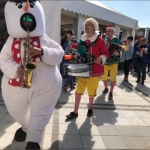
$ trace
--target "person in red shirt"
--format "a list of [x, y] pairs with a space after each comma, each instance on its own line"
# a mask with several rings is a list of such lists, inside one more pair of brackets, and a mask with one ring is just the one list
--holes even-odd
[[81, 56], [85, 56], [85, 52], [86, 54], [88, 53], [92, 55], [95, 58], [92, 65], [91, 66], [92, 68], [90, 72], [90, 77], [85, 78], [81, 77], [78, 77], [76, 90], [75, 95], [75, 100], [74, 111], [70, 113], [70, 114], [65, 117], [69, 118], [77, 118], [78, 116], [78, 110], [81, 98], [81, 96], [87, 87], [89, 97], [89, 101], [88, 108], [87, 116], [90, 117], [93, 115], [92, 104], [93, 106], [94, 97], [96, 96], [96, 92], [97, 90], [100, 77], [104, 72], [104, 66], [105, 62], [109, 55], [104, 42], [102, 38], [100, 37], [98, 32], [96, 32], [98, 29], [98, 22], [93, 18], [88, 18], [84, 23], [85, 30], [85, 34], [82, 35], [78, 46], [78, 50], [77, 50], [80, 55]]

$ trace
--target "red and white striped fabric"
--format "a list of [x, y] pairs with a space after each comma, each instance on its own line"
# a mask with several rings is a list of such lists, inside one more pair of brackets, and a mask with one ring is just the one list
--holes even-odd
[[81, 95], [77, 94], [75, 94], [75, 104], [74, 113], [78, 113], [78, 110], [81, 98]]
[[89, 97], [89, 100], [88, 109], [92, 109], [94, 98], [93, 97]]

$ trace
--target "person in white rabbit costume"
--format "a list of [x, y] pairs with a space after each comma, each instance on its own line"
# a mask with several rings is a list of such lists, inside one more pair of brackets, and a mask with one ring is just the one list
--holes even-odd
[[[6, 24], [9, 35], [10, 35], [1, 52], [0, 57], [0, 63], [1, 69], [4, 74], [2, 81], [2, 94], [7, 108], [12, 117], [22, 126], [18, 129], [15, 134], [14, 139], [19, 142], [26, 141], [27, 143], [26, 150], [31, 149], [40, 149], [40, 143], [42, 138], [42, 134], [45, 128], [49, 121], [54, 109], [56, 103], [61, 93], [62, 79], [57, 66], [61, 61], [63, 57], [64, 53], [60, 45], [55, 42], [48, 37], [45, 33], [45, 22], [43, 9], [40, 3], [36, 0], [9, 0], [5, 6], [5, 14]], [[32, 79], [32, 83], [31, 87], [27, 87], [23, 86], [24, 76], [26, 71], [24, 64], [26, 64], [24, 61], [25, 55], [36, 64], [33, 72]], [[27, 47], [27, 41], [28, 43], [29, 47]], [[27, 52], [25, 53], [25, 49]]]

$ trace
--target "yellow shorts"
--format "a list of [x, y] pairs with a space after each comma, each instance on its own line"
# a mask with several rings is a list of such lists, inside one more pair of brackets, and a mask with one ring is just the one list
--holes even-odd
[[83, 95], [84, 92], [87, 87], [88, 93], [88, 95], [91, 97], [95, 97], [97, 93], [96, 94], [98, 86], [100, 77], [99, 76], [97, 77], [93, 77], [85, 78], [79, 77], [77, 83], [76, 93], [82, 95]]
[[101, 77], [101, 78], [103, 81], [107, 81], [108, 77], [108, 72], [110, 72], [110, 82], [115, 82], [116, 81], [116, 77], [118, 72], [118, 64], [114, 63], [116, 64], [106, 65], [104, 65], [104, 73]]

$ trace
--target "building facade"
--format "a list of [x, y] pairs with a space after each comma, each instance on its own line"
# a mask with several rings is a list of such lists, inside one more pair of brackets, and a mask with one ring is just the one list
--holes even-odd
[[[135, 38], [135, 32], [138, 27], [138, 21], [129, 17], [126, 16], [106, 6], [100, 2], [95, 0], [96, 1], [79, 0], [81, 1], [64, 1], [62, 0], [58, 1], [40, 0], [43, 6], [45, 13], [47, 30], [48, 34], [58, 41], [60, 40], [60, 37], [56, 37], [58, 32], [60, 36], [60, 29], [63, 28], [66, 30], [73, 29], [76, 36], [79, 41], [81, 34], [84, 30], [84, 28], [83, 24], [86, 19], [90, 17], [91, 17], [95, 18], [98, 22], [99, 24], [99, 28], [103, 34], [104, 28], [105, 30], [106, 25], [110, 24], [114, 26], [115, 30], [115, 35], [120, 38], [121, 41], [126, 40], [127, 36], [131, 35]], [[53, 26], [51, 23], [49, 22], [53, 22]]]
[[[53, 1], [49, 0], [39, 0], [43, 7], [45, 15], [46, 31], [46, 32], [50, 38], [54, 39], [55, 41], [60, 42], [61, 35], [60, 33], [62, 27], [64, 30], [68, 30], [73, 29], [76, 36], [79, 41], [81, 34], [84, 30], [84, 28], [83, 24], [86, 19], [90, 17], [91, 17], [95, 18], [98, 22], [99, 24], [99, 28], [103, 34], [104, 28], [105, 30], [106, 25], [110, 24], [114, 26], [115, 30], [115, 35], [119, 37], [121, 34], [120, 40], [122, 41], [127, 39], [125, 38], [129, 35], [135, 36], [135, 32], [138, 27], [138, 21], [129, 17], [126, 16], [106, 6], [97, 0], [93, 1], [93, 0], [89, 1], [85, 0], [79, 0], [81, 1], [74, 0], [70, 1], [58, 0]], [[4, 16], [4, 7], [7, 0], [1, 0], [0, 5], [0, 21], [3, 28], [4, 28], [4, 21], [5, 23]]]

